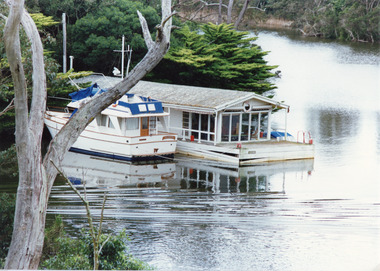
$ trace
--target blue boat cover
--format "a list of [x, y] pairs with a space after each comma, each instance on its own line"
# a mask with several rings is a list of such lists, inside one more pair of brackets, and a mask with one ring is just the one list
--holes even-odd
[[[164, 111], [162, 105], [162, 103], [156, 100], [149, 98], [139, 96], [145, 102], [141, 103], [128, 103], [120, 101], [116, 104], [126, 107], [130, 109], [132, 115], [152, 113], [163, 113]], [[69, 95], [72, 99], [73, 102], [83, 99], [87, 97], [92, 97], [99, 92], [99, 94], [108, 91], [99, 88], [97, 84], [95, 84], [85, 89], [82, 89], [76, 92], [70, 93]], [[129, 94], [125, 94], [128, 98], [132, 98], [135, 94]]]
[[73, 102], [76, 101], [83, 99], [87, 97], [91, 97], [95, 95], [95, 94], [99, 92], [100, 93], [106, 92], [108, 90], [100, 89], [96, 83], [95, 84], [85, 89], [82, 89], [76, 92], [70, 93], [69, 95], [72, 99]]
[[[126, 107], [130, 109], [132, 115], [144, 114], [153, 113], [163, 113], [164, 111], [162, 105], [162, 103], [158, 101], [150, 99], [149, 102], [143, 103], [129, 103], [121, 102], [121, 101], [117, 104]], [[149, 107], [150, 104], [154, 105], [154, 107]], [[145, 97], [140, 97], [143, 98]], [[142, 109], [143, 107], [143, 111]]]

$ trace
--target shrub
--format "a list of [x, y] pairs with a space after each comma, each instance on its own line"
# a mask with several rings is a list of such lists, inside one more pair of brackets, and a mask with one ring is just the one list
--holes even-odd
[[[63, 223], [61, 218], [57, 217], [54, 224], [46, 230], [45, 237], [44, 252], [43, 259], [40, 264], [40, 268], [44, 269], [67, 270], [88, 270], [93, 269], [93, 244], [91, 236], [83, 230], [78, 238], [71, 238], [67, 236], [63, 229]], [[125, 230], [117, 235], [113, 235], [109, 237], [105, 235], [101, 235], [101, 244], [108, 238], [107, 242], [103, 247], [99, 261], [99, 269], [104, 270], [143, 270], [152, 269], [150, 266], [127, 253], [127, 247], [126, 243], [127, 239]]]
[[13, 228], [13, 226], [16, 198], [14, 194], [2, 193], [0, 195], [0, 226], [1, 224], [0, 231], [0, 268], [2, 268], [4, 263], [5, 262], [1, 260], [6, 258], [11, 240]]

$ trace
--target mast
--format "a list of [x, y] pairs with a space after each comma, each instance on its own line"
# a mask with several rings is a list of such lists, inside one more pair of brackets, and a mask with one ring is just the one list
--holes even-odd
[[66, 45], [66, 14], [64, 13], [62, 13], [62, 17], [63, 33], [63, 73], [66, 73], [67, 71], [67, 66]]

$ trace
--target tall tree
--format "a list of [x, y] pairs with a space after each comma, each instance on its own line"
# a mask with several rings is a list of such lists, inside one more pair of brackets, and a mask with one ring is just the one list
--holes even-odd
[[171, 49], [157, 69], [154, 70], [155, 78], [168, 81], [173, 83], [209, 87], [224, 88], [251, 91], [261, 94], [276, 87], [266, 79], [276, 76], [270, 71], [278, 66], [269, 66], [264, 58], [267, 53], [254, 43], [257, 37], [249, 37], [247, 32], [242, 32], [234, 30], [232, 25], [220, 24], [222, 25], [215, 25], [210, 23], [202, 26], [201, 31], [197, 30], [193, 31], [187, 26], [183, 27], [179, 32], [182, 41], [182, 45]]
[[120, 60], [120, 54], [116, 54], [113, 50], [121, 50], [121, 37], [124, 35], [128, 44], [133, 48], [133, 59], [137, 62], [145, 55], [146, 49], [140, 28], [137, 15], [136, 10], [140, 11], [148, 21], [148, 26], [152, 28], [159, 23], [160, 19], [156, 10], [151, 7], [144, 5], [140, 2], [127, 0], [114, 0], [112, 6], [107, 6], [88, 14], [79, 20], [73, 25], [68, 25], [69, 48], [70, 54], [75, 56], [75, 68], [81, 70], [94, 70], [108, 74], [112, 72], [113, 67], [119, 64], [111, 61], [112, 59], [116, 59]]
[[[43, 47], [38, 31], [32, 19], [24, 8], [24, 0], [7, 0], [10, 10], [4, 31], [4, 41], [8, 60], [14, 82], [16, 121], [16, 143], [19, 171], [19, 181], [17, 196], [14, 226], [11, 243], [5, 265], [5, 269], [37, 269], [42, 252], [47, 203], [57, 172], [53, 164], [60, 165], [64, 155], [70, 147], [93, 118], [113, 102], [120, 98], [160, 61], [169, 48], [171, 21], [171, 1], [167, 0], [162, 0], [162, 18], [161, 23], [157, 28], [156, 41], [152, 40], [145, 18], [138, 12], [148, 50], [146, 55], [125, 79], [108, 91], [100, 95], [83, 105], [58, 134], [52, 140], [44, 157], [41, 153], [41, 142], [43, 127], [43, 120], [46, 103], [46, 82], [43, 57]], [[21, 23], [31, 43], [33, 67], [33, 92], [30, 110], [28, 110], [28, 100], [25, 77], [21, 55], [21, 49], [19, 36]]]

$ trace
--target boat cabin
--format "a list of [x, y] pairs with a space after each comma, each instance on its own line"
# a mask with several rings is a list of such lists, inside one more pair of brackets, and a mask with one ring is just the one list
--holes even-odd
[[204, 143], [208, 143], [216, 145], [222, 143], [255, 142], [269, 140], [273, 137], [271, 122], [273, 109], [285, 109], [285, 127], [284, 132], [280, 133], [286, 140], [287, 134], [286, 127], [286, 116], [289, 109], [289, 106], [251, 92], [247, 92], [212, 88], [194, 87], [141, 81], [129, 92], [143, 96], [149, 96], [162, 102], [165, 111], [169, 113], [167, 121], [168, 130], [178, 134], [179, 139]]
[[[96, 116], [94, 123], [100, 132], [108, 132], [115, 133], [120, 135], [133, 137], [154, 135], [158, 133], [157, 124], [160, 118], [164, 122], [163, 116], [168, 116], [168, 113], [164, 112], [161, 102], [153, 99], [127, 93], [121, 98]], [[99, 88], [96, 83], [89, 87], [70, 94], [72, 101], [66, 106], [69, 108], [78, 109], [83, 102], [97, 94], [106, 91]]]

